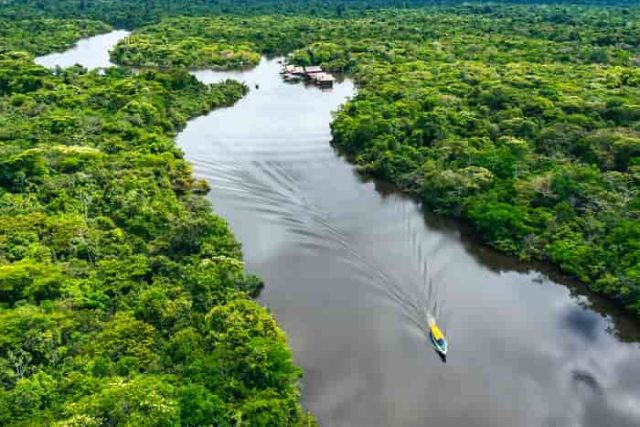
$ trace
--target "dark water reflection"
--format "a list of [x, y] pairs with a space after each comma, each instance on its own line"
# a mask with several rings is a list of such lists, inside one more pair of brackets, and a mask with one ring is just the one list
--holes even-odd
[[[214, 208], [228, 220], [244, 245], [247, 267], [265, 278], [267, 285], [262, 297], [289, 334], [297, 361], [305, 370], [303, 401], [324, 425], [349, 426], [487, 425], [492, 426], [638, 425], [640, 421], [640, 381], [623, 382], [624, 372], [640, 370], [640, 350], [635, 343], [625, 344], [609, 332], [615, 331], [632, 339], [638, 332], [638, 323], [616, 310], [606, 301], [588, 295], [584, 287], [566, 280], [562, 286], [553, 281], [562, 277], [539, 266], [525, 264], [476, 243], [470, 232], [455, 222], [422, 213], [412, 200], [356, 175], [352, 167], [330, 149], [330, 114], [355, 90], [348, 79], [329, 92], [280, 82], [276, 61], [265, 61], [255, 70], [238, 73], [198, 72], [198, 77], [207, 82], [232, 77], [260, 87], [235, 106], [192, 121], [177, 141], [194, 164], [196, 173], [212, 182]], [[446, 365], [438, 359], [418, 325], [424, 320], [420, 305], [434, 311], [450, 338], [451, 352]]]
[[[210, 195], [217, 212], [228, 219], [243, 246], [248, 269], [264, 277], [267, 286], [260, 300], [269, 306], [289, 336], [297, 363], [304, 367], [303, 402], [325, 426], [640, 426], [640, 349], [637, 343], [638, 323], [579, 286], [540, 266], [524, 264], [479, 245], [468, 230], [454, 222], [424, 214], [413, 201], [355, 174], [353, 167], [335, 153], [329, 144], [331, 115], [355, 90], [348, 79], [329, 92], [281, 82], [275, 60], [264, 61], [254, 70], [235, 73], [197, 72], [200, 79], [210, 82], [230, 77], [245, 81], [253, 90], [235, 106], [192, 120], [177, 141], [193, 164], [196, 174], [209, 180], [213, 189]], [[434, 352], [423, 332], [424, 308], [435, 313], [450, 340], [450, 355], [444, 365]]]

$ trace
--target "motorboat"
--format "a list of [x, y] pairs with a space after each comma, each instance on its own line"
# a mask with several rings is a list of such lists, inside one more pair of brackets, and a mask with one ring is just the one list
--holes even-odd
[[429, 325], [429, 336], [432, 343], [436, 351], [442, 356], [446, 356], [448, 349], [448, 343], [443, 333], [439, 328], [434, 320], [430, 320]]

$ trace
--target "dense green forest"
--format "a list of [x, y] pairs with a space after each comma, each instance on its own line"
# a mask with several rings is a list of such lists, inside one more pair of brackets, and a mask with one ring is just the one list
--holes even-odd
[[[171, 18], [141, 29], [114, 50], [113, 59], [130, 65], [221, 66], [218, 55], [205, 53], [210, 45], [214, 51], [222, 44], [231, 52], [276, 54], [290, 52], [291, 61], [301, 64], [319, 64], [333, 70], [350, 72], [357, 80], [359, 93], [338, 112], [333, 123], [334, 144], [356, 162], [362, 171], [392, 182], [419, 197], [430, 209], [470, 221], [492, 246], [524, 258], [550, 261], [595, 289], [619, 300], [640, 314], [640, 196], [637, 189], [640, 177], [640, 10], [588, 7], [540, 7], [506, 6], [478, 13], [465, 5], [456, 14], [444, 9], [381, 11], [373, 15], [347, 19], [276, 16], [196, 18]], [[230, 53], [227, 67], [241, 66]]]
[[459, 5], [470, 5], [482, 14], [500, 9], [500, 4], [559, 5], [571, 5], [578, 4], [612, 6], [637, 6], [637, 0], [495, 0], [487, 4], [486, 0], [196, 0], [7, 0], [3, 0], [0, 15], [10, 18], [57, 17], [72, 18], [86, 18], [104, 21], [119, 27], [134, 28], [172, 16], [202, 16], [226, 14], [241, 15], [265, 15], [277, 13], [300, 16], [341, 18], [359, 16], [369, 13], [377, 14], [380, 9], [406, 9], [428, 7], [449, 7], [451, 13], [460, 13]]
[[11, 51], [25, 51], [38, 55], [69, 48], [81, 38], [106, 32], [112, 29], [110, 25], [98, 21], [76, 20], [39, 19], [35, 20], [12, 20], [0, 19], [0, 53]]
[[[436, 36], [421, 42], [402, 42], [356, 60], [355, 72], [360, 86], [359, 95], [339, 112], [332, 126], [335, 145], [353, 157], [363, 170], [390, 181], [415, 194], [431, 209], [470, 221], [492, 246], [527, 259], [549, 260], [596, 290], [618, 299], [640, 315], [640, 140], [640, 89], [638, 12], [617, 12], [588, 9], [547, 20], [544, 14], [520, 13], [515, 9], [515, 15], [473, 18], [442, 28]], [[348, 44], [337, 42], [348, 54], [354, 51]], [[315, 60], [313, 48], [307, 54]]]
[[[203, 0], [199, 1], [183, 0], [167, 1], [163, 0], [5, 0], [0, 15], [10, 18], [31, 18], [39, 16], [73, 18], [87, 18], [101, 20], [119, 26], [134, 28], [169, 17], [178, 16], [203, 16], [224, 14], [241, 15], [262, 15], [276, 12], [294, 15], [336, 17], [347, 16], [388, 7], [399, 8], [416, 7], [435, 2], [419, 0], [216, 0]], [[459, 3], [455, 0], [450, 3]]]
[[[301, 372], [292, 363], [285, 336], [269, 313], [252, 299], [262, 287], [260, 280], [245, 273], [239, 246], [225, 221], [213, 214], [202, 194], [207, 191], [206, 183], [194, 180], [190, 167], [172, 139], [188, 118], [206, 113], [213, 108], [230, 105], [245, 94], [247, 88], [233, 80], [207, 87], [183, 70], [131, 72], [116, 68], [101, 72], [78, 67], [51, 71], [34, 64], [31, 53], [67, 46], [80, 35], [104, 31], [107, 26], [91, 22], [45, 21], [0, 23], [5, 30], [0, 57], [0, 357], [0, 425], [131, 426], [218, 425], [307, 425], [314, 422], [299, 409], [297, 382]], [[49, 40], [45, 46], [24, 39], [25, 29], [38, 29], [35, 40]]]
[[[364, 1], [256, 1], [4, 0], [0, 9], [0, 372], [0, 425], [306, 425], [314, 421], [299, 408], [297, 382], [301, 373], [292, 362], [286, 338], [267, 311], [252, 300], [263, 286], [258, 278], [245, 274], [240, 248], [224, 220], [214, 214], [203, 197], [208, 186], [195, 178], [172, 139], [188, 119], [218, 107], [232, 105], [248, 88], [231, 81], [206, 87], [187, 73], [186, 67], [240, 68], [256, 64], [261, 54], [289, 54], [292, 62], [351, 73], [358, 83], [358, 94], [337, 112], [332, 126], [335, 145], [365, 172], [389, 181], [420, 199], [430, 209], [471, 222], [490, 245], [523, 258], [547, 260], [640, 314], [640, 12], [639, 8], [582, 6], [441, 5], [420, 9], [421, 2]], [[136, 73], [118, 67], [102, 72], [82, 69], [48, 70], [33, 64], [33, 55], [68, 47], [80, 37], [108, 31], [112, 26], [141, 26], [111, 53], [115, 62], [144, 68]], [[409, 10], [372, 10], [378, 7], [403, 7]], [[215, 13], [225, 16], [178, 17]]]
[[[539, 63], [590, 63], [631, 66], [639, 63], [640, 24], [638, 11], [619, 10], [613, 11], [588, 8], [546, 8], [533, 15], [530, 8], [506, 7], [492, 14], [474, 14], [472, 9], [462, 8], [455, 13], [431, 8], [428, 12], [412, 11], [404, 12], [382, 11], [370, 16], [354, 19], [334, 19], [278, 16], [195, 18], [169, 18], [157, 24], [144, 27], [117, 45], [112, 54], [114, 60], [125, 64], [139, 66], [156, 64], [193, 67], [212, 66], [241, 67], [253, 62], [258, 52], [267, 55], [293, 53], [292, 60], [301, 64], [320, 63], [334, 71], [351, 71], [358, 78], [360, 69], [379, 64], [419, 61], [453, 62], [459, 60], [506, 64], [514, 62]], [[228, 60], [219, 54], [226, 50]], [[243, 63], [237, 57], [247, 58]]]

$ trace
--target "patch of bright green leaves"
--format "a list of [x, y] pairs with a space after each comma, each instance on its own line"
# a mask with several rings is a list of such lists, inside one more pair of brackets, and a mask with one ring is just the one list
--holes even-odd
[[43, 54], [68, 48], [80, 39], [109, 31], [111, 27], [105, 23], [97, 21], [79, 20], [41, 19], [34, 20], [0, 19], [0, 52], [12, 51], [25, 51], [35, 54]]
[[90, 72], [80, 67], [51, 71], [35, 65], [27, 53], [3, 52], [0, 57], [0, 425], [119, 425], [144, 426], [207, 425], [306, 425], [314, 421], [301, 412], [297, 382], [301, 373], [293, 364], [285, 336], [269, 313], [253, 300], [263, 284], [245, 273], [239, 246], [225, 221], [213, 213], [201, 193], [207, 188], [193, 178], [191, 168], [172, 139], [188, 119], [218, 107], [229, 106], [245, 94], [247, 88], [233, 80], [206, 87], [185, 71], [132, 73], [121, 68]]
[[[640, 230], [640, 137], [639, 10], [635, 8], [494, 6], [468, 6], [401, 11], [377, 11], [346, 19], [328, 19], [299, 16], [173, 18], [141, 30], [131, 41], [144, 40], [149, 49], [145, 57], [162, 56], [168, 48], [181, 59], [172, 62], [193, 67], [200, 48], [174, 49], [179, 40], [198, 39], [203, 45], [222, 43], [249, 47], [259, 53], [289, 53], [292, 61], [301, 65], [319, 64], [330, 70], [351, 72], [359, 84], [358, 94], [339, 110], [332, 125], [335, 146], [350, 155], [362, 170], [392, 182], [417, 196], [432, 210], [470, 221], [491, 245], [525, 259], [548, 260], [601, 292], [618, 299], [640, 314], [640, 250], [637, 243]], [[116, 50], [118, 57], [135, 55], [135, 44], [124, 40]]]

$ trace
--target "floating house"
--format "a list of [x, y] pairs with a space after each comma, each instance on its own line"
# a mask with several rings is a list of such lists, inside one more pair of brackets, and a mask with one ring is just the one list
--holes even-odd
[[308, 67], [304, 67], [304, 72], [306, 76], [310, 77], [316, 74], [324, 72], [320, 66], [306, 66]]
[[312, 80], [319, 86], [324, 87], [332, 87], [335, 80], [335, 78], [330, 74], [323, 72], [318, 72], [320, 73], [316, 73], [312, 76]]
[[328, 87], [332, 87], [335, 79], [331, 74], [324, 72], [320, 66], [311, 66], [303, 67], [287, 64], [282, 67], [281, 74], [283, 74], [283, 78], [288, 81], [294, 81], [298, 79], [303, 78], [311, 81], [319, 86], [327, 88]]
[[305, 72], [304, 67], [291, 65], [284, 65], [281, 71], [281, 74], [286, 75], [291, 75], [304, 76]]

